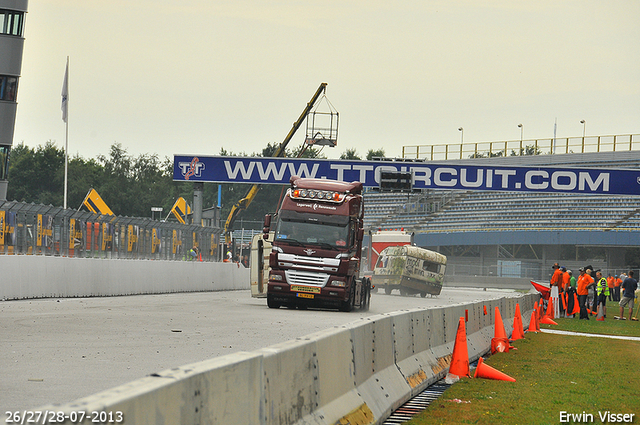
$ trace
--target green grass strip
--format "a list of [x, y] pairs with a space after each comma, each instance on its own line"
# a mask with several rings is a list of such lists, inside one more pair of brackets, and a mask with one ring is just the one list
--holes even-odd
[[[608, 412], [615, 414], [634, 414], [632, 423], [640, 423], [640, 342], [614, 339], [538, 333], [525, 333], [525, 339], [513, 342], [517, 350], [497, 354], [485, 359], [488, 365], [516, 379], [516, 383], [486, 379], [464, 378], [452, 386], [426, 410], [406, 424], [547, 424], [570, 423], [608, 423], [600, 418]], [[640, 322], [613, 320], [613, 314], [608, 313], [606, 321], [567, 319], [555, 319], [559, 326], [542, 325], [543, 328], [608, 335], [640, 336]], [[617, 423], [621, 423], [624, 417], [616, 415]]]

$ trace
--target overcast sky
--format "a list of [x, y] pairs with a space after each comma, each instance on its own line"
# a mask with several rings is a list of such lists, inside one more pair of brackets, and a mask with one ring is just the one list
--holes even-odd
[[[14, 142], [34, 147], [51, 140], [63, 148], [66, 134], [60, 108], [65, 61], [70, 56], [69, 105], [69, 152], [89, 159], [107, 153], [114, 142], [119, 142], [130, 154], [157, 153], [161, 158], [175, 154], [217, 155], [222, 147], [235, 153], [260, 152], [265, 145], [282, 141], [322, 81], [328, 83], [326, 96], [341, 115], [337, 148], [323, 150], [328, 158], [336, 158], [347, 149], [355, 149], [363, 157], [369, 149], [384, 149], [388, 156], [402, 156], [402, 146], [459, 143], [463, 126], [465, 142], [520, 140], [520, 122], [525, 139], [552, 137], [556, 118], [558, 137], [581, 136], [585, 119], [587, 135], [640, 134], [640, 2], [636, 0], [473, 0], [376, 1], [325, 0], [320, 2], [260, 0], [138, 0], [134, 1], [34, 0], [29, 2]], [[305, 136], [303, 126], [290, 146], [298, 146]]]

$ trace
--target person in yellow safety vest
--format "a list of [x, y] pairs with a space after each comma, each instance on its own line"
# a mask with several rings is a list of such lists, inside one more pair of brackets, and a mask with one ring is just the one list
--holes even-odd
[[602, 273], [599, 269], [596, 273], [596, 278], [597, 284], [596, 289], [597, 297], [597, 301], [598, 309], [601, 303], [602, 305], [602, 314], [606, 319], [606, 300], [609, 295], [610, 291], [608, 286], [607, 279], [602, 276]]

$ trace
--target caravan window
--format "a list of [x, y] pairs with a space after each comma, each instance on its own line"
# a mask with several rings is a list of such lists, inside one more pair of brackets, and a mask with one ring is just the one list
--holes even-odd
[[439, 273], [440, 264], [436, 263], [433, 263], [426, 260], [423, 260], [423, 270], [428, 271], [434, 273]]

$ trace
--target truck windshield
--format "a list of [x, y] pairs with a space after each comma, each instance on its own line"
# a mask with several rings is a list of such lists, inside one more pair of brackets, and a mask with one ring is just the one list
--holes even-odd
[[350, 246], [349, 217], [302, 213], [291, 211], [281, 211], [275, 235], [275, 241], [296, 244], [315, 244], [331, 248], [339, 249], [343, 249]]

